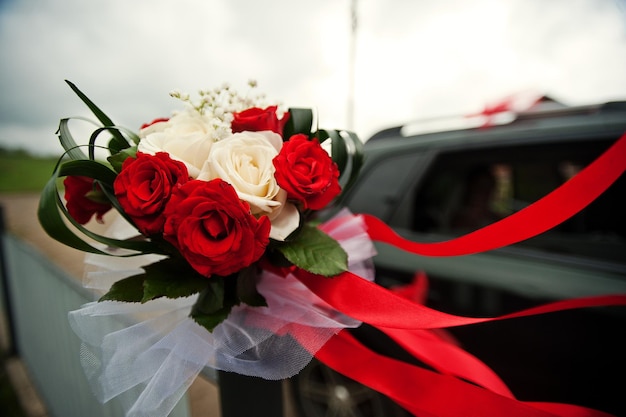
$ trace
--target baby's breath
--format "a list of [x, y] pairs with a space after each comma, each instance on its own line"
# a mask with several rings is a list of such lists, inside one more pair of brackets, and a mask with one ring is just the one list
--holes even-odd
[[181, 100], [208, 119], [215, 130], [215, 139], [220, 139], [230, 134], [230, 124], [233, 119], [233, 113], [242, 111], [252, 107], [265, 108], [271, 105], [278, 105], [281, 103], [275, 102], [270, 102], [265, 94], [257, 90], [258, 84], [256, 80], [249, 80], [247, 84], [248, 88], [246, 94], [241, 94], [229, 84], [225, 83], [218, 87], [211, 89], [202, 89], [198, 91], [198, 99], [194, 101], [189, 94], [180, 92], [178, 89], [169, 93], [171, 97]]
[[249, 80], [247, 84], [248, 88], [245, 94], [241, 94], [228, 83], [224, 83], [219, 87], [211, 89], [199, 90], [197, 99], [193, 101], [189, 94], [183, 93], [178, 90], [171, 91], [170, 96], [184, 102], [192, 111], [196, 111], [204, 117], [213, 130], [211, 137], [215, 142], [229, 136], [232, 132], [231, 127], [231, 123], [234, 117], [233, 114], [253, 107], [264, 108], [271, 106], [280, 106], [276, 114], [281, 118], [286, 109], [280, 108], [281, 103], [268, 100], [266, 94], [258, 91], [258, 84], [256, 80]]

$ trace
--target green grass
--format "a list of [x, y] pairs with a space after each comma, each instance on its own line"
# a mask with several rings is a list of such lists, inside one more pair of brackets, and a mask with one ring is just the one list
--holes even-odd
[[41, 191], [53, 172], [57, 159], [54, 157], [43, 158], [30, 155], [22, 151], [4, 151], [0, 150], [0, 193], [21, 192], [37, 192]]

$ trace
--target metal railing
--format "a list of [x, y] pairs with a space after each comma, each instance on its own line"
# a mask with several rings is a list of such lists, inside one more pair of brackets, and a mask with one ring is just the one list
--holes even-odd
[[[80, 363], [80, 341], [70, 327], [67, 315], [69, 311], [77, 309], [83, 304], [94, 300], [94, 295], [84, 288], [73, 278], [69, 276], [31, 246], [4, 231], [0, 223], [0, 270], [2, 281], [0, 304], [7, 323], [9, 338], [9, 353], [18, 356], [24, 364], [34, 387], [43, 402], [50, 417], [120, 417], [124, 415], [122, 405], [125, 398], [116, 398], [104, 404], [100, 403], [92, 393]], [[170, 417], [186, 417], [191, 416], [186, 395], [171, 412]], [[138, 394], [130, 392], [130, 396]]]
[[[95, 295], [80, 285], [78, 281], [56, 266], [35, 248], [6, 232], [4, 228], [2, 206], [0, 206], [0, 276], [2, 283], [0, 287], [0, 313], [4, 314], [9, 339], [8, 354], [19, 357], [25, 365], [35, 389], [43, 401], [50, 417], [120, 417], [124, 415], [123, 404], [139, 394], [131, 391], [104, 404], [100, 403], [92, 393], [80, 363], [80, 341], [70, 327], [67, 316], [68, 312], [77, 309], [82, 305], [95, 299]], [[207, 368], [201, 373], [206, 379], [219, 384], [221, 417], [280, 417], [284, 416], [283, 403], [283, 385], [281, 381], [270, 381], [224, 372], [218, 372]], [[191, 412], [187, 395], [185, 395], [170, 414], [170, 417], [191, 417]]]

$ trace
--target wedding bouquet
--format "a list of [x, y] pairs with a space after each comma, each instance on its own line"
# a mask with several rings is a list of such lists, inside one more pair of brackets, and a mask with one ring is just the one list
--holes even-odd
[[[104, 402], [141, 383], [166, 384], [135, 405], [138, 415], [166, 415], [191, 381], [205, 366], [270, 379], [284, 379], [298, 373], [328, 339], [342, 329], [361, 323], [337, 312], [313, 294], [288, 272], [293, 267], [327, 279], [352, 269], [373, 280], [370, 260], [375, 251], [358, 217], [340, 211], [341, 221], [321, 223], [316, 217], [320, 210], [329, 208], [356, 177], [362, 162], [361, 143], [355, 133], [313, 128], [314, 114], [310, 109], [283, 109], [276, 103], [268, 103], [252, 81], [245, 96], [226, 85], [216, 89], [200, 91], [197, 102], [178, 92], [170, 94], [182, 102], [182, 108], [166, 118], [159, 118], [142, 126], [137, 134], [116, 124], [71, 82], [67, 83], [99, 120], [87, 143], [79, 146], [69, 130], [70, 119], [61, 119], [58, 135], [65, 152], [42, 194], [38, 214], [42, 227], [56, 240], [87, 253], [86, 264], [98, 269], [87, 275], [88, 286], [105, 291], [99, 300], [70, 313], [70, 322], [94, 360], [84, 366], [98, 398]], [[153, 318], [113, 333], [98, 321], [111, 316], [141, 316], [149, 312]], [[101, 223], [110, 209], [119, 213], [106, 235], [95, 233], [85, 225], [94, 218]], [[155, 376], [169, 369], [180, 378], [166, 380]], [[97, 159], [95, 150], [103, 148], [109, 153], [106, 160]], [[150, 357], [166, 349], [170, 358]], [[108, 140], [106, 147], [96, 143], [104, 134]], [[119, 374], [132, 374], [119, 383]], [[177, 317], [166, 326], [168, 314]], [[59, 193], [63, 177], [64, 199]]]
[[[142, 391], [127, 410], [128, 416], [166, 416], [204, 367], [276, 380], [295, 376], [314, 356], [335, 370], [386, 395], [416, 415], [464, 416], [470, 411], [481, 416], [605, 416], [602, 412], [567, 404], [519, 401], [490, 368], [435, 330], [591, 306], [626, 305], [626, 294], [565, 300], [494, 318], [460, 317], [423, 306], [424, 289], [420, 281], [402, 290], [388, 290], [373, 282], [374, 240], [422, 256], [459, 256], [496, 249], [541, 234], [580, 211], [619, 178], [626, 168], [626, 135], [571, 180], [527, 208], [472, 233], [445, 242], [423, 243], [404, 240], [377, 218], [364, 214], [356, 215], [334, 205], [357, 177], [363, 160], [360, 139], [352, 132], [319, 129], [311, 109], [284, 108], [256, 93], [254, 82], [245, 96], [227, 86], [200, 92], [198, 102], [181, 93], [171, 93], [184, 105], [170, 117], [156, 119], [136, 132], [117, 125], [72, 83], [67, 83], [99, 120], [85, 145], [78, 145], [69, 130], [69, 119], [61, 119], [58, 135], [65, 152], [41, 195], [38, 217], [48, 235], [87, 254], [85, 263], [95, 269], [87, 273], [87, 286], [104, 291], [100, 299], [69, 313], [70, 324], [83, 342], [81, 361], [97, 397], [103, 402], [141, 386]], [[391, 359], [368, 349], [344, 330], [365, 322], [383, 332], [430, 369]], [[86, 226], [94, 218], [102, 223], [110, 209], [118, 213], [106, 234], [98, 234]], [[105, 161], [96, 157], [97, 148], [109, 153]], [[96, 143], [103, 134], [108, 140], [106, 147]], [[121, 318], [115, 327], [107, 320]]]
[[[243, 303], [253, 306], [267, 305], [264, 298], [256, 289], [256, 280], [261, 264], [293, 265], [316, 274], [331, 277], [348, 270], [347, 254], [337, 242], [315, 225], [315, 213], [331, 204], [358, 173], [361, 162], [360, 140], [353, 133], [318, 129], [312, 132], [313, 112], [307, 109], [280, 110], [277, 104], [267, 105], [264, 96], [255, 92], [256, 84], [250, 81], [250, 92], [243, 96], [228, 86], [200, 92], [200, 100], [194, 104], [187, 94], [171, 93], [187, 106], [168, 117], [143, 125], [138, 134], [117, 126], [73, 84], [67, 82], [102, 123], [93, 133], [87, 145], [88, 155], [83, 152], [70, 133], [67, 118], [60, 121], [59, 136], [69, 161], [63, 158], [43, 193], [39, 212], [42, 225], [56, 239], [82, 251], [123, 256], [146, 254], [163, 255], [161, 259], [144, 267], [144, 272], [116, 282], [101, 299], [143, 303], [161, 297], [176, 298], [200, 294], [191, 311], [191, 317], [210, 332], [224, 320], [234, 306]], [[136, 235], [124, 240], [116, 240], [90, 232], [83, 225], [94, 217], [101, 221], [105, 213], [113, 208], [136, 229]], [[107, 132], [111, 137], [106, 148], [110, 154], [106, 162], [95, 159], [96, 139]], [[85, 237], [107, 245], [107, 250], [93, 246], [67, 226], [61, 214]], [[64, 176], [66, 205], [58, 196], [56, 180]]]

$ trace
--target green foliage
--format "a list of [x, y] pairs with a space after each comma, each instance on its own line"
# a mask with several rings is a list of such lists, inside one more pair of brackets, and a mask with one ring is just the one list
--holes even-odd
[[124, 161], [129, 157], [136, 158], [137, 148], [132, 146], [131, 148], [127, 148], [119, 152], [108, 157], [107, 159], [117, 173], [121, 172], [122, 166]]
[[209, 279], [199, 274], [180, 258], [167, 258], [143, 267], [144, 273], [126, 278], [116, 282], [105, 295], [101, 297], [100, 301], [111, 300], [129, 302], [139, 302], [143, 303], [161, 297], [176, 298], [189, 296], [201, 292], [207, 287]]
[[102, 296], [98, 301], [112, 301], [135, 302], [141, 302], [143, 298], [143, 285], [145, 277], [145, 274], [139, 274], [118, 281], [113, 284], [107, 293]]
[[207, 280], [208, 284], [203, 291], [201, 291], [196, 302], [192, 307], [190, 315], [196, 322], [210, 331], [227, 318], [235, 303], [234, 297], [227, 295], [227, 291], [231, 288], [231, 284], [224, 281], [233, 279], [233, 277], [212, 277]]
[[297, 236], [286, 244], [282, 245], [277, 248], [285, 257], [285, 258], [298, 267], [312, 273], [328, 277], [335, 276], [348, 270], [348, 261], [346, 252], [341, 247], [338, 242], [311, 224], [305, 224]]
[[313, 113], [311, 109], [293, 108], [289, 109], [290, 116], [283, 130], [284, 139], [287, 140], [293, 135], [301, 133], [309, 136], [313, 125]]
[[161, 297], [176, 298], [189, 296], [203, 291], [206, 287], [207, 283], [210, 279], [201, 275], [192, 268], [189, 264], [179, 257], [171, 257], [144, 267], [146, 274], [144, 284], [144, 294], [142, 302], [144, 302]]
[[120, 151], [130, 146], [128, 142], [116, 128], [113, 128], [114, 124], [112, 120], [81, 91], [72, 83], [66, 79], [66, 82], [70, 87], [100, 121], [104, 127], [104, 129], [109, 129], [112, 137], [109, 143], [109, 148], [112, 154]]
[[239, 271], [237, 278], [237, 286], [236, 290], [237, 294], [237, 298], [248, 305], [258, 307], [267, 305], [265, 298], [257, 291], [256, 282], [257, 271], [255, 267], [249, 267]]
[[[121, 132], [129, 133], [125, 129], [110, 125], [97, 128], [91, 136], [88, 147], [88, 157], [77, 144], [72, 135], [68, 126], [69, 119], [61, 119], [58, 132], [60, 142], [65, 150], [65, 156], [59, 159], [48, 181], [43, 188], [38, 209], [38, 218], [42, 227], [50, 237], [66, 245], [85, 252], [109, 255], [109, 253], [94, 246], [89, 240], [93, 240], [111, 247], [127, 249], [135, 252], [125, 256], [131, 256], [148, 253], [154, 253], [163, 254], [164, 249], [158, 245], [148, 240], [122, 240], [109, 238], [105, 236], [97, 234], [86, 228], [70, 216], [60, 196], [58, 187], [61, 179], [67, 176], [81, 176], [93, 179], [100, 187], [103, 193], [109, 200], [112, 206], [124, 215], [112, 191], [116, 173], [108, 163], [101, 162], [95, 159], [94, 150], [96, 146], [95, 141], [100, 133], [109, 132], [113, 137], [112, 142], [116, 144], [116, 153], [131, 146]], [[106, 115], [69, 81], [70, 86], [102, 123], [113, 123]], [[135, 139], [136, 135], [130, 134], [131, 139]]]
[[[95, 233], [77, 222], [68, 212], [60, 197], [57, 189], [58, 179], [72, 175], [89, 177], [99, 182], [103, 191], [108, 194], [107, 189], [111, 188], [115, 173], [107, 166], [97, 161], [81, 159], [63, 162], [58, 165], [41, 194], [38, 210], [38, 219], [43, 229], [54, 239], [66, 245], [85, 252], [108, 255], [108, 252], [100, 250], [83, 238], [86, 237], [111, 247], [122, 248], [137, 252], [134, 254], [151, 253], [163, 253], [164, 249], [147, 240], [122, 240], [109, 238]], [[117, 201], [111, 196], [114, 207], [118, 205]], [[74, 227], [68, 227], [68, 222]]]

